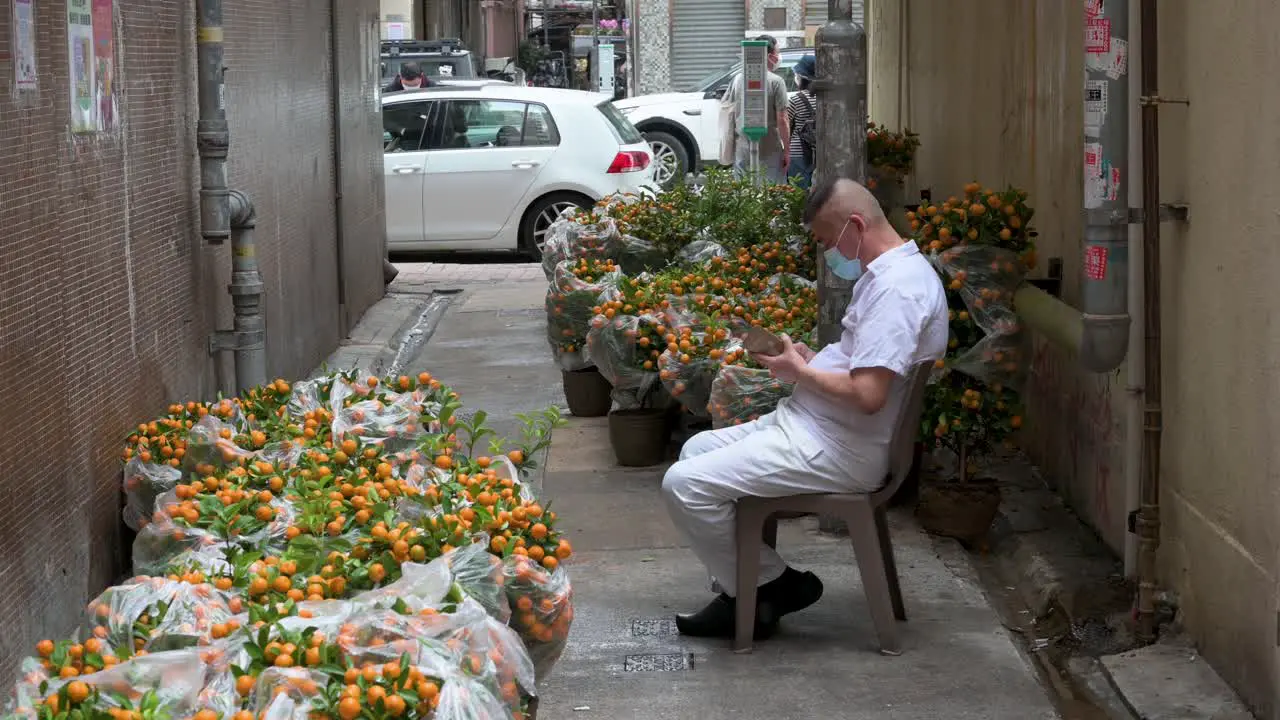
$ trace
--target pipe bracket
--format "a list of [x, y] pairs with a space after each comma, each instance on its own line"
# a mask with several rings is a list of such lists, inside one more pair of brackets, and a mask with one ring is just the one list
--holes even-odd
[[[1189, 224], [1189, 205], [1185, 203], [1162, 203], [1159, 207], [1159, 222], [1176, 222], [1182, 224]], [[1134, 224], [1142, 224], [1145, 219], [1145, 210], [1140, 207], [1131, 207], [1129, 211], [1129, 223]]]
[[228, 330], [226, 331], [216, 331], [209, 336], [208, 346], [210, 355], [215, 355], [221, 352], [231, 352], [261, 349], [265, 347], [265, 330], [254, 330], [242, 331]]

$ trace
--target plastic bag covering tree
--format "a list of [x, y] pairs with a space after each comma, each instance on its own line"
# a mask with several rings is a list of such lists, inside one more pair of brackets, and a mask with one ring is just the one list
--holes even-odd
[[958, 455], [961, 481], [973, 474], [975, 456], [985, 455], [1022, 425], [1019, 395], [1026, 377], [1028, 341], [1012, 308], [1013, 293], [1035, 264], [1035, 232], [1029, 227], [1034, 211], [1026, 202], [1026, 192], [1013, 188], [998, 192], [970, 182], [962, 197], [952, 197], [940, 205], [928, 205], [906, 215], [915, 239], [933, 263], [946, 289], [950, 335], [946, 357], [937, 363], [921, 422], [921, 435], [925, 442], [943, 445]]

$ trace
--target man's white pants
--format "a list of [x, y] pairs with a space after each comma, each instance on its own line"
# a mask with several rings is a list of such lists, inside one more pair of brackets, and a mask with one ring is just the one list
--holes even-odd
[[[684, 444], [679, 461], [669, 468], [662, 483], [663, 495], [674, 523], [688, 536], [694, 550], [712, 576], [714, 584], [730, 596], [736, 594], [736, 501], [743, 497], [778, 497], [808, 493], [841, 492], [871, 492], [882, 485], [883, 475], [864, 471], [874, 464], [824, 449], [821, 441], [783, 409], [746, 424], [699, 433]], [[787, 566], [775, 550], [760, 542], [760, 585], [780, 578]]]

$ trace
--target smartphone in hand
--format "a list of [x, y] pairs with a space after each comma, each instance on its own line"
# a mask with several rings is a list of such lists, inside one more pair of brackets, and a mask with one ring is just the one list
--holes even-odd
[[764, 329], [757, 326], [751, 326], [743, 336], [743, 345], [752, 354], [764, 356], [775, 356], [782, 353], [785, 345], [781, 338]]

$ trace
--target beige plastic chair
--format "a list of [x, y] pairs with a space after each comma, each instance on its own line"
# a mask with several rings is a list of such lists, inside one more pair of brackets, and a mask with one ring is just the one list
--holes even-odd
[[902, 407], [890, 446], [890, 469], [883, 488], [868, 494], [805, 494], [774, 498], [743, 498], [737, 502], [737, 574], [736, 630], [733, 646], [734, 652], [750, 652], [753, 644], [759, 563], [758, 543], [762, 540], [771, 547], [776, 547], [777, 519], [819, 514], [840, 517], [847, 524], [882, 653], [888, 655], [900, 655], [896, 621], [906, 618], [887, 522], [886, 506], [910, 472], [925, 392], [932, 366], [928, 363], [915, 366], [909, 380], [908, 395]]

